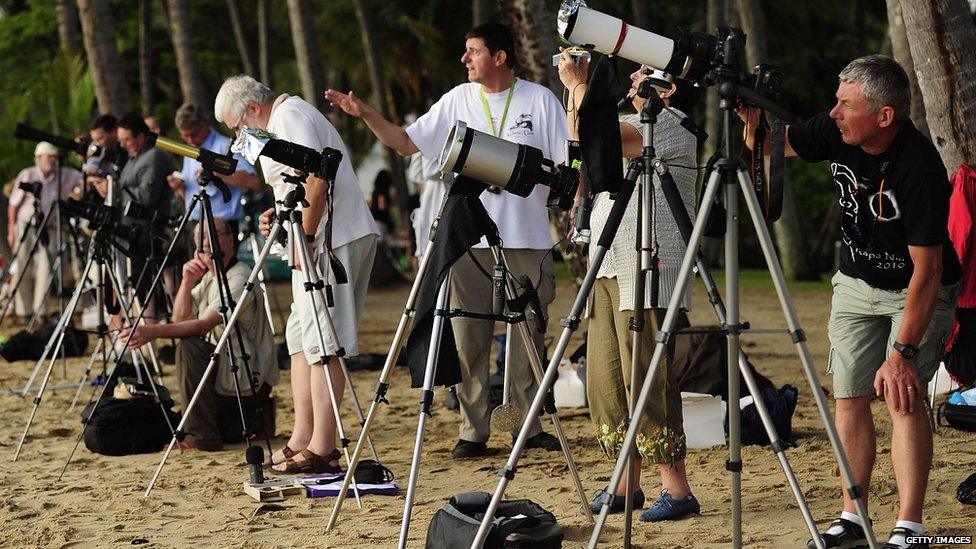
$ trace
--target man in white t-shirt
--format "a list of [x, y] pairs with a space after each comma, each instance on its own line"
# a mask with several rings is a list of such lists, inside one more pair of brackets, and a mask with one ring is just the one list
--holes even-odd
[[[348, 114], [362, 118], [380, 141], [405, 156], [419, 151], [426, 159], [437, 159], [451, 130], [459, 119], [474, 128], [509, 141], [539, 147], [545, 157], [557, 163], [564, 161], [567, 132], [565, 112], [555, 95], [548, 88], [514, 77], [514, 41], [509, 29], [497, 22], [474, 27], [466, 36], [465, 50], [460, 60], [466, 67], [469, 82], [457, 86], [440, 98], [426, 113], [405, 129], [393, 124], [354, 95], [327, 90], [325, 97]], [[498, 226], [511, 273], [516, 276], [527, 274], [535, 285], [545, 311], [554, 297], [554, 272], [549, 249], [552, 245], [548, 224], [545, 187], [537, 186], [528, 197], [522, 198], [506, 192], [484, 193], [481, 198], [489, 214]], [[486, 445], [490, 433], [489, 386], [489, 361], [493, 322], [467, 318], [453, 318], [452, 323], [455, 332], [464, 381], [457, 387], [461, 410], [460, 439], [453, 452], [455, 458], [478, 457], [491, 454]], [[489, 311], [491, 306], [491, 285], [467, 255], [452, 268], [452, 306], [482, 312]], [[524, 412], [528, 409], [537, 387], [521, 339], [516, 337], [509, 363], [513, 381], [512, 396]], [[539, 421], [532, 422], [528, 447], [559, 451], [558, 439], [542, 431]], [[490, 271], [494, 261], [483, 240], [472, 251], [480, 264]], [[534, 333], [537, 351], [543, 355], [543, 334]], [[531, 326], [535, 325], [528, 311]]]
[[[296, 421], [289, 443], [270, 458], [277, 471], [291, 473], [321, 473], [337, 471], [336, 427], [323, 368], [319, 367], [323, 355], [331, 357], [328, 366], [337, 398], [341, 399], [345, 383], [336, 354], [338, 346], [344, 348], [346, 357], [358, 355], [357, 329], [372, 266], [378, 233], [353, 170], [349, 151], [333, 125], [315, 107], [298, 97], [277, 93], [249, 76], [230, 77], [222, 86], [215, 100], [215, 117], [237, 133], [245, 126], [264, 129], [275, 134], [280, 139], [321, 151], [326, 147], [338, 150], [342, 155], [332, 191], [333, 204], [328, 204], [328, 182], [310, 174], [305, 185], [308, 207], [301, 208], [303, 229], [308, 236], [314, 237], [313, 260], [318, 271], [334, 291], [334, 307], [328, 308], [338, 336], [338, 344], [325, 327], [324, 311], [320, 310], [318, 323], [308, 302], [303, 273], [298, 270], [292, 272], [293, 303], [286, 329], [286, 340], [290, 356]], [[292, 168], [265, 157], [260, 157], [262, 172], [267, 183], [272, 186], [276, 200], [282, 200], [295, 186], [284, 181], [284, 174], [295, 172]], [[329, 248], [342, 264], [348, 277], [348, 283], [338, 285], [329, 261]], [[274, 210], [270, 209], [262, 215], [262, 230], [267, 234]], [[318, 325], [322, 326], [326, 350], [320, 347]]]

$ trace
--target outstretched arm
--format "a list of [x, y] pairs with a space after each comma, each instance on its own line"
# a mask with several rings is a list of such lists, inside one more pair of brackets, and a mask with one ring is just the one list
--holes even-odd
[[403, 128], [385, 119], [380, 112], [371, 107], [361, 100], [351, 91], [347, 94], [330, 89], [324, 92], [325, 99], [333, 106], [341, 108], [345, 113], [362, 119], [381, 142], [385, 145], [393, 149], [402, 156], [408, 156], [415, 153], [419, 150]]

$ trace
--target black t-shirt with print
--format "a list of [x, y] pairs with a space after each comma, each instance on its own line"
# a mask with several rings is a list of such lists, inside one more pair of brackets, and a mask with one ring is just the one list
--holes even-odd
[[842, 243], [841, 273], [861, 279], [874, 287], [887, 290], [906, 289], [914, 269], [907, 246], [932, 246], [942, 244], [943, 262], [942, 284], [952, 284], [960, 278], [961, 268], [947, 232], [948, 208], [951, 189], [943, 163], [935, 147], [907, 119], [887, 151], [873, 156], [859, 147], [844, 143], [839, 129], [828, 113], [822, 113], [800, 124], [789, 126], [788, 140], [794, 151], [807, 162], [829, 161], [841, 211]]

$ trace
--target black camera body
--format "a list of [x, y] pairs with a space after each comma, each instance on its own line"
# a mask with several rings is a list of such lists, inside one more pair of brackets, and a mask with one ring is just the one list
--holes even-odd
[[[747, 76], [742, 84], [746, 88], [750, 89], [760, 96], [774, 102], [778, 102], [781, 96], [782, 90], [782, 73], [778, 68], [770, 64], [763, 63], [756, 66], [753, 72]], [[747, 107], [754, 107], [758, 106], [742, 97], [741, 104]]]
[[39, 198], [41, 193], [42, 187], [42, 182], [36, 181], [32, 181], [30, 182], [19, 182], [18, 187], [22, 190], [31, 194], [36, 198]]

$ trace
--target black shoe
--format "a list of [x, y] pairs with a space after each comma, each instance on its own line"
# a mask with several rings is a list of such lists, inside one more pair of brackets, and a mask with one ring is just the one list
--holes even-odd
[[558, 438], [543, 431], [538, 434], [527, 439], [525, 447], [527, 449], [537, 448], [549, 451], [561, 451], [561, 446]]
[[[890, 532], [889, 540], [894, 537], [900, 536], [903, 538], [914, 537], [920, 535], [908, 528], [900, 527], [896, 527]], [[910, 549], [929, 549], [929, 543], [913, 543], [906, 546]], [[904, 545], [889, 542], [888, 541], [883, 547], [883, 549], [901, 549]]]
[[452, 457], [456, 459], [462, 459], [484, 457], [494, 455], [498, 451], [493, 449], [489, 449], [485, 443], [474, 442], [461, 439], [457, 443], [452, 451]]
[[[592, 513], [597, 514], [601, 512], [603, 505], [603, 498], [608, 489], [604, 488], [598, 490], [590, 503], [590, 509]], [[613, 502], [610, 507], [609, 514], [616, 514], [623, 513], [625, 509], [625, 496], [615, 496]], [[645, 503], [645, 495], [639, 487], [633, 495], [633, 509], [642, 509]]]
[[[845, 549], [869, 547], [864, 530], [861, 526], [851, 521], [842, 518], [838, 518], [829, 525], [828, 530], [835, 526], [841, 526], [844, 530], [838, 534], [832, 534], [824, 533], [820, 534], [826, 548], [841, 548]], [[815, 549], [816, 545], [813, 539], [807, 541], [806, 549]]]

